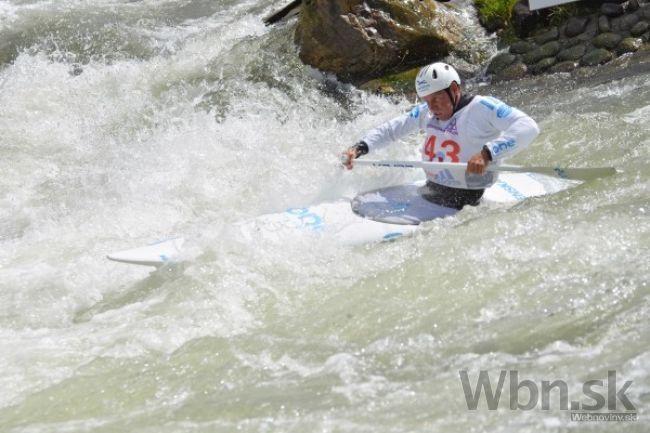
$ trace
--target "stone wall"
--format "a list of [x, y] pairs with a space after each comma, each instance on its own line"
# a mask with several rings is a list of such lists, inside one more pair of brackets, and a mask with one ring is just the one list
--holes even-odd
[[495, 81], [510, 80], [543, 73], [571, 72], [583, 66], [594, 66], [603, 64], [621, 55], [639, 50], [642, 46], [650, 41], [650, 4], [645, 0], [637, 0], [617, 1], [602, 3], [597, 12], [584, 16], [572, 17], [565, 23], [560, 26], [548, 27], [536, 32], [532, 36], [512, 42], [508, 50], [494, 57], [487, 68], [487, 74], [492, 76]]

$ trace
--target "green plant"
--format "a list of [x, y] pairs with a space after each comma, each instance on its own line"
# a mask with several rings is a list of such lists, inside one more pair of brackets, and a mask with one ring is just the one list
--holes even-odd
[[578, 8], [572, 4], [567, 5], [551, 7], [548, 13], [548, 20], [550, 25], [556, 26], [561, 24], [567, 21], [571, 16], [575, 16], [579, 13]]
[[489, 30], [503, 29], [509, 26], [511, 22], [513, 9], [518, 0], [475, 0], [475, 5], [478, 12], [479, 19], [484, 26]]

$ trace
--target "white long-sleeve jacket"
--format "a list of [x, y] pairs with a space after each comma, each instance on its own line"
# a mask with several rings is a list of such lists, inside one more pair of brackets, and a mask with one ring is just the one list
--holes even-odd
[[[539, 135], [539, 129], [535, 121], [523, 112], [504, 103], [493, 97], [475, 96], [447, 121], [441, 121], [431, 114], [425, 102], [416, 106], [409, 112], [384, 123], [366, 132], [362, 139], [368, 146], [369, 153], [379, 149], [415, 131], [422, 130], [426, 132], [426, 138], [421, 149], [422, 159], [426, 161], [466, 162], [486, 145], [494, 161], [490, 164], [497, 164], [505, 158], [515, 154], [530, 144]], [[428, 180], [446, 186], [467, 189], [482, 189], [494, 183], [497, 179], [495, 172], [488, 172], [483, 176], [465, 174], [463, 179], [447, 170], [425, 170]]]

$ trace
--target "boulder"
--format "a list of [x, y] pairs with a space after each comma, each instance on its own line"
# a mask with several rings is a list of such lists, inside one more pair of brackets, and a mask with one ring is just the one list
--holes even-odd
[[495, 81], [505, 81], [521, 79], [527, 75], [528, 69], [526, 65], [520, 62], [516, 62], [508, 66], [495, 76]]
[[613, 54], [609, 51], [603, 48], [598, 48], [588, 52], [585, 56], [581, 59], [580, 64], [584, 66], [594, 66], [598, 65], [603, 64], [613, 59]]
[[649, 23], [645, 21], [641, 21], [636, 24], [630, 31], [631, 35], [634, 36], [640, 36], [644, 34], [650, 28], [650, 24]]
[[558, 53], [557, 57], [558, 61], [562, 62], [572, 60], [570, 61], [574, 61], [578, 60], [583, 57], [586, 51], [586, 45], [580, 44], [566, 49]]
[[550, 29], [544, 30], [534, 36], [534, 40], [538, 45], [542, 45], [548, 42], [556, 40], [559, 38], [559, 29], [556, 27], [551, 27]]
[[627, 14], [621, 18], [621, 28], [624, 30], [629, 30], [640, 21], [639, 17], [637, 15], [633, 14]]
[[486, 73], [491, 75], [500, 72], [508, 66], [515, 62], [517, 57], [515, 55], [508, 53], [500, 53], [493, 58], [490, 63], [486, 71]]
[[551, 41], [525, 54], [523, 57], [524, 62], [529, 65], [536, 64], [541, 60], [545, 58], [552, 57], [559, 53], [561, 49], [561, 44], [557, 41]]
[[604, 15], [611, 17], [616, 17], [624, 14], [624, 8], [622, 5], [613, 3], [604, 3], [601, 7], [601, 13]]
[[324, 71], [334, 73], [344, 81], [363, 81], [425, 64], [439, 59], [449, 54], [464, 38], [462, 24], [454, 14], [439, 14], [437, 3], [433, 0], [416, 1], [382, 0], [303, 0], [300, 16], [295, 35], [300, 57], [303, 62]]
[[644, 42], [638, 38], [633, 38], [624, 38], [620, 43], [616, 49], [617, 55], [621, 55], [626, 53], [637, 52]]
[[592, 40], [592, 44], [597, 48], [603, 48], [612, 49], [616, 47], [621, 41], [623, 39], [622, 36], [616, 33], [602, 33]]
[[576, 36], [580, 34], [584, 31], [588, 21], [588, 17], [573, 17], [568, 20], [565, 31], [565, 35], [570, 38]]
[[578, 65], [578, 62], [574, 61], [565, 61], [554, 64], [549, 70], [549, 72], [554, 73], [566, 72], [570, 72], [574, 70]]
[[649, 3], [642, 6], [638, 13], [646, 19], [650, 19], [650, 3]]
[[511, 44], [511, 45], [509, 49], [510, 53], [515, 54], [524, 54], [530, 51], [536, 47], [533, 43], [526, 41], [520, 40]]
[[532, 74], [540, 74], [545, 72], [551, 68], [552, 66], [556, 64], [556, 59], [553, 57], [550, 57], [543, 59], [531, 67], [530, 70]]
[[611, 31], [611, 27], [610, 22], [608, 17], [604, 15], [601, 15], [598, 20], [598, 30], [603, 33]]

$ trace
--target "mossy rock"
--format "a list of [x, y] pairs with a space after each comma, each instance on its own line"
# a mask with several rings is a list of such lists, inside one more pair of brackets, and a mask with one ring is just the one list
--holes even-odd
[[552, 73], [571, 72], [576, 69], [578, 65], [578, 61], [567, 60], [569, 61], [564, 61], [554, 64], [548, 71]]
[[360, 86], [361, 89], [384, 94], [405, 93], [414, 92], [414, 81], [420, 69], [421, 68], [417, 67], [398, 74], [392, 74], [369, 81]]
[[643, 43], [641, 39], [639, 38], [628, 37], [623, 39], [616, 49], [616, 54], [621, 55], [627, 53], [635, 52], [639, 50]]
[[530, 68], [530, 72], [533, 74], [540, 74], [545, 72], [550, 69], [553, 65], [555, 65], [557, 61], [555, 57], [550, 57], [543, 59]]
[[584, 66], [596, 66], [607, 62], [613, 59], [613, 53], [606, 49], [602, 48], [598, 48], [590, 51], [581, 58], [580, 64]]
[[566, 49], [559, 52], [557, 56], [558, 61], [562, 62], [567, 61], [575, 61], [581, 59], [584, 55], [586, 51], [586, 47], [583, 43]]
[[511, 45], [509, 49], [509, 52], [513, 54], [524, 54], [534, 49], [536, 46], [535, 44], [528, 41], [518, 40]]
[[549, 29], [545, 29], [540, 33], [537, 34], [533, 37], [536, 44], [541, 45], [545, 44], [551, 41], [557, 40], [560, 35], [558, 27], [552, 27]]
[[500, 53], [493, 58], [488, 67], [486, 73], [491, 75], [497, 73], [501, 71], [508, 66], [515, 62], [517, 57], [513, 54], [507, 53]]
[[495, 76], [495, 81], [506, 81], [517, 80], [522, 78], [526, 76], [528, 72], [528, 67], [524, 64], [520, 62], [516, 62], [503, 69], [502, 71]]
[[601, 48], [612, 49], [618, 46], [623, 38], [622, 36], [616, 33], [602, 33], [592, 40], [592, 44], [597, 48]]
[[644, 34], [650, 28], [650, 24], [647, 24], [649, 23], [645, 21], [641, 21], [636, 24], [630, 29], [630, 32], [632, 36], [640, 36]]

